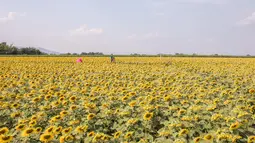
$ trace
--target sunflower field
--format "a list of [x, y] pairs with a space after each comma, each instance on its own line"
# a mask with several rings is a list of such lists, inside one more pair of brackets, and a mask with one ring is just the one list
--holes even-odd
[[116, 57], [116, 63], [110, 63], [110, 59], [106, 57], [83, 57], [83, 63], [76, 63], [76, 57], [0, 57], [0, 143], [36, 143], [40, 142], [49, 143], [125, 143], [212, 143], [255, 143], [255, 59], [249, 58], [190, 58], [166, 57], [162, 58], [154, 57]]

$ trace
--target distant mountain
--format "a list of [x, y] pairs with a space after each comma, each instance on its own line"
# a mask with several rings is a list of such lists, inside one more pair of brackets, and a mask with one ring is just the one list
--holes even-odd
[[38, 47], [35, 48], [37, 49], [44, 53], [51, 54], [61, 54], [59, 52], [51, 51], [50, 50]]
[[[44, 53], [49, 54], [57, 54], [55, 55], [61, 54], [61, 53], [53, 51], [48, 50], [48, 49], [37, 47], [32, 47], [39, 50]], [[20, 48], [24, 48], [26, 47], [16, 46], [17, 48], [22, 49]]]

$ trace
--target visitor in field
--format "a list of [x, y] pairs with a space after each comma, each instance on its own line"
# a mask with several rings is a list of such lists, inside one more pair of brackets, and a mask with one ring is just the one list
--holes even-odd
[[111, 57], [111, 63], [115, 63], [115, 57], [113, 55], [112, 53], [110, 59]]
[[75, 61], [78, 63], [82, 63], [82, 58], [79, 58]]

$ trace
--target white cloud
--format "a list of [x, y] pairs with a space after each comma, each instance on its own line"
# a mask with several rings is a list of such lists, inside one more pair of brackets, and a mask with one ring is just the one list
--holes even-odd
[[137, 35], [135, 34], [131, 34], [133, 35], [128, 36], [128, 39], [133, 39], [137, 37]]
[[249, 16], [246, 18], [238, 22], [237, 21], [237, 25], [246, 25], [255, 24], [255, 12], [253, 12], [251, 16]]
[[99, 35], [103, 33], [103, 29], [101, 28], [93, 28], [89, 29], [86, 24], [83, 25], [79, 27], [80, 28], [74, 29], [69, 31], [70, 35], [73, 36], [78, 35], [78, 36], [93, 35]]
[[133, 39], [142, 40], [155, 38], [159, 37], [159, 36], [158, 32], [152, 32], [150, 33], [138, 35], [137, 34], [133, 34], [129, 36], [128, 35], [128, 39]]
[[25, 11], [24, 13], [10, 12], [9, 12], [7, 16], [5, 17], [0, 18], [0, 22], [2, 23], [6, 23], [6, 22], [15, 20], [18, 16], [26, 16], [26, 15]]
[[150, 38], [155, 38], [159, 36], [158, 33], [159, 32], [154, 32], [156, 33], [148, 33], [142, 36], [147, 39]]
[[18, 14], [22, 17], [26, 16], [28, 14], [25, 12]]

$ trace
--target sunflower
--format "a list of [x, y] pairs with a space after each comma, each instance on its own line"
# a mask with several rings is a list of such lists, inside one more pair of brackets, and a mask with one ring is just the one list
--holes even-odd
[[3, 135], [8, 133], [9, 131], [10, 130], [6, 127], [4, 127], [0, 129], [0, 135]]
[[47, 116], [47, 114], [43, 112], [39, 112], [37, 115], [37, 117], [42, 118], [45, 116]]
[[65, 135], [69, 134], [72, 130], [72, 127], [67, 127], [69, 128], [66, 128], [62, 130], [62, 134]]
[[60, 102], [58, 101], [54, 101], [56, 102], [52, 102], [51, 106], [54, 107], [56, 107], [60, 105]]
[[60, 143], [64, 143], [65, 141], [65, 136], [61, 136], [59, 140]]
[[141, 106], [143, 106], [148, 103], [146, 101], [142, 101], [138, 104]]
[[15, 129], [19, 131], [23, 130], [25, 128], [25, 124], [20, 124], [16, 126]]
[[4, 96], [0, 96], [0, 100], [4, 100], [6, 98]]
[[146, 112], [143, 117], [144, 120], [151, 120], [152, 116], [153, 118], [153, 113], [147, 112]]
[[119, 131], [115, 133], [114, 136], [115, 139], [119, 138], [122, 133], [123, 132]]
[[102, 135], [103, 134], [96, 134], [93, 139], [92, 142], [101, 142], [99, 140], [101, 139]]
[[213, 136], [210, 134], [206, 134], [208, 135], [205, 135], [203, 139], [207, 141], [212, 141], [213, 140]]
[[27, 137], [34, 133], [35, 131], [35, 129], [33, 128], [27, 128], [22, 132], [21, 136], [23, 137]]
[[72, 135], [69, 135], [65, 136], [65, 141], [70, 142], [71, 142], [75, 139], [74, 138]]
[[179, 131], [179, 136], [187, 135], [189, 132], [187, 129], [183, 129]]
[[29, 126], [31, 127], [35, 126], [37, 122], [34, 120], [33, 120], [29, 122]]
[[68, 101], [64, 100], [62, 101], [62, 105], [67, 105], [68, 103]]
[[74, 110], [78, 108], [78, 106], [76, 105], [72, 105], [70, 108], [70, 110]]
[[44, 142], [48, 142], [52, 140], [53, 140], [54, 136], [50, 133], [45, 133], [40, 136], [40, 141]]
[[62, 102], [65, 98], [64, 97], [60, 97], [59, 100], [59, 102]]
[[75, 132], [79, 134], [82, 134], [86, 131], [87, 127], [88, 126], [78, 126], [77, 128], [76, 126]]
[[87, 116], [88, 121], [89, 120], [92, 120], [96, 115], [93, 113], [89, 113]]
[[46, 95], [45, 98], [45, 100], [49, 100], [52, 96], [50, 95]]
[[76, 96], [71, 96], [69, 99], [70, 102], [74, 102], [76, 100]]
[[31, 120], [37, 120], [39, 118], [35, 115], [34, 114], [31, 118]]
[[233, 136], [232, 138], [232, 142], [235, 143], [237, 143], [235, 142], [243, 137], [240, 136]]
[[64, 110], [65, 111], [61, 111], [60, 114], [60, 115], [62, 118], [65, 117], [68, 113], [68, 112]]
[[3, 135], [1, 135], [0, 138], [0, 142], [3, 143], [8, 143], [12, 141], [13, 140], [13, 136]]
[[42, 130], [42, 128], [40, 127], [38, 127], [35, 129], [36, 133], [40, 133]]
[[59, 115], [54, 116], [51, 120], [52, 122], [56, 122], [60, 120], [61, 120], [61, 116]]
[[198, 143], [203, 139], [201, 137], [197, 137], [194, 139], [194, 143]]
[[249, 92], [251, 94], [255, 93], [255, 89], [250, 89]]
[[126, 122], [129, 124], [133, 124], [137, 123], [137, 119], [130, 119]]
[[129, 106], [133, 107], [138, 103], [135, 101], [131, 101], [129, 104]]
[[248, 143], [254, 143], [255, 141], [255, 136], [252, 136], [248, 137]]
[[56, 96], [60, 96], [62, 94], [60, 92], [56, 92], [55, 94]]
[[104, 141], [106, 141], [110, 140], [110, 137], [106, 135], [102, 135], [101, 139]]
[[92, 132], [88, 133], [88, 136], [91, 137], [95, 135], [95, 132], [94, 131], [90, 131]]
[[126, 102], [127, 99], [128, 101], [128, 96], [124, 96], [122, 99], [122, 102]]
[[35, 103], [39, 101], [41, 99], [38, 97], [36, 97], [31, 101]]
[[12, 119], [13, 118], [16, 118], [22, 115], [21, 114], [20, 112], [15, 112], [11, 114]]
[[182, 109], [178, 111], [178, 114], [179, 116], [185, 113], [187, 111]]
[[19, 119], [18, 122], [20, 124], [25, 124], [29, 122], [29, 120], [23, 119]]
[[164, 97], [164, 101], [169, 102], [171, 100], [171, 96], [167, 95]]
[[55, 133], [53, 134], [60, 134], [62, 130], [62, 126], [58, 126], [60, 127], [55, 128], [53, 132]]
[[232, 139], [232, 135], [231, 134], [223, 133], [219, 132], [217, 136], [217, 138], [219, 141], [226, 140], [231, 140]]
[[213, 116], [212, 114], [211, 121], [213, 121], [218, 120], [224, 116], [221, 114], [214, 114]]
[[127, 132], [125, 136], [123, 137], [126, 139], [128, 139], [132, 137], [133, 133], [134, 132]]
[[230, 127], [229, 129], [231, 130], [235, 130], [239, 128], [240, 126], [239, 122], [235, 122], [237, 123], [233, 123]]
[[109, 106], [109, 105], [105, 103], [101, 106], [104, 108], [108, 108]]
[[52, 126], [48, 127], [45, 131], [45, 133], [53, 133], [53, 132], [55, 128], [55, 126]]
[[15, 103], [10, 106], [13, 108], [19, 108], [20, 105], [17, 103]]

